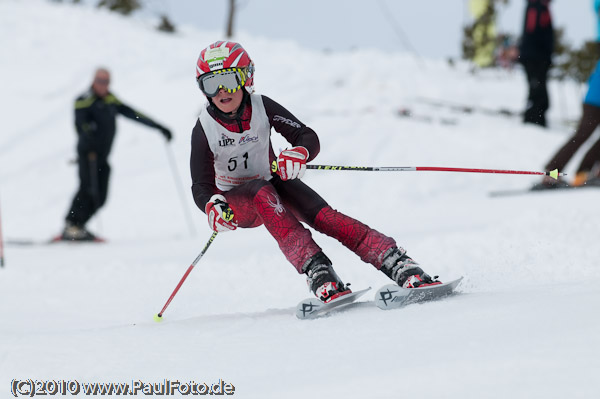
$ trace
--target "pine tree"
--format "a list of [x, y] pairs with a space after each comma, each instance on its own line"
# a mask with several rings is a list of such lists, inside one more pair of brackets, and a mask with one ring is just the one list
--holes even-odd
[[593, 71], [599, 58], [598, 43], [594, 41], [587, 41], [582, 44], [580, 48], [571, 48], [568, 44], [564, 42], [564, 29], [557, 29], [555, 32], [555, 52], [553, 77], [560, 80], [568, 78], [575, 80], [576, 82], [583, 83], [587, 82]]
[[463, 59], [471, 60], [480, 67], [489, 67], [495, 65], [495, 55], [498, 44], [498, 36], [496, 30], [496, 18], [497, 16], [496, 3], [502, 3], [506, 4], [509, 0], [470, 0], [469, 4], [471, 13], [474, 18], [472, 25], [463, 26], [462, 55]]
[[157, 28], [158, 30], [163, 32], [172, 33], [176, 30], [174, 25], [173, 24], [165, 14], [161, 15], [161, 21], [158, 27]]
[[128, 15], [132, 12], [142, 7], [138, 0], [100, 0], [97, 6], [99, 8], [105, 7], [112, 11], [118, 12], [124, 15]]

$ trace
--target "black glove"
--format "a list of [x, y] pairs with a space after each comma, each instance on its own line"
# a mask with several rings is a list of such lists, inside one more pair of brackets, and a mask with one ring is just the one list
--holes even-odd
[[170, 130], [164, 127], [160, 127], [159, 129], [160, 131], [164, 136], [168, 142], [171, 141], [172, 137], [172, 134]]

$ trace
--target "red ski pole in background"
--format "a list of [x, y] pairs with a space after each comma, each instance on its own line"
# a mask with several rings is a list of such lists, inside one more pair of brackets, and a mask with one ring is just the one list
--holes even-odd
[[192, 263], [187, 270], [179, 282], [171, 295], [160, 312], [154, 316], [154, 320], [158, 322], [162, 321], [162, 316], [165, 311], [176, 294], [190, 273], [194, 267], [203, 256], [217, 235], [219, 233], [215, 231], [211, 236], [205, 246], [201, 252]]
[[559, 173], [557, 169], [545, 172], [533, 171], [506, 170], [492, 169], [457, 168], [455, 167], [379, 167], [357, 166], [320, 165], [310, 165], [306, 164], [307, 169], [322, 170], [337, 170], [360, 171], [431, 171], [454, 172], [486, 173], [505, 174], [539, 175], [545, 175], [556, 179], [560, 176], [564, 176], [565, 174], [561, 172]]

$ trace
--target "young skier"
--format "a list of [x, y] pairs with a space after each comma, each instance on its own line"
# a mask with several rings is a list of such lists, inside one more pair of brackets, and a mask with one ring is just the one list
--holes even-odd
[[[441, 283], [435, 281], [420, 268], [393, 239], [333, 209], [322, 197], [301, 181], [307, 162], [313, 160], [321, 150], [316, 132], [301, 122], [285, 108], [266, 96], [253, 94], [254, 65], [248, 54], [239, 43], [219, 40], [201, 51], [196, 68], [197, 83], [209, 102], [202, 109], [192, 133], [191, 160], [192, 192], [197, 206], [207, 214], [209, 226], [215, 231], [222, 232], [264, 225], [277, 242], [284, 255], [300, 274], [305, 273], [310, 290], [324, 303], [351, 292], [335, 272], [329, 259], [311, 237], [311, 233], [300, 222], [338, 240], [362, 259], [384, 273], [402, 287], [410, 288]], [[271, 127], [280, 134], [293, 146], [276, 156], [270, 142]]]

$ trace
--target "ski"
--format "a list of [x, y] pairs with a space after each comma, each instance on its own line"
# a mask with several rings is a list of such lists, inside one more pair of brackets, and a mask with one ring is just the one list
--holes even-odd
[[368, 286], [368, 288], [347, 294], [335, 299], [328, 303], [324, 303], [314, 297], [305, 299], [299, 303], [296, 308], [296, 316], [300, 319], [312, 319], [326, 315], [327, 315], [335, 311], [339, 311], [348, 308], [352, 303], [356, 304], [356, 300], [372, 288]]
[[[448, 101], [438, 100], [427, 98], [417, 98], [416, 101], [430, 106], [449, 110], [456, 113], [460, 113], [468, 115], [480, 114], [483, 115], [503, 117], [509, 119], [521, 119], [523, 116], [523, 112], [502, 107], [496, 108], [492, 108], [474, 105], [464, 104]], [[562, 126], [569, 128], [574, 128], [578, 125], [579, 121], [570, 119], [562, 119], [554, 121]]]
[[61, 236], [63, 235], [59, 235], [52, 238], [49, 243], [51, 244], [56, 243], [66, 242], [67, 243], [76, 243], [74, 244], [83, 243], [106, 243], [106, 239], [99, 237], [95, 236], [91, 239], [66, 239]]
[[50, 245], [58, 243], [73, 243], [77, 244], [82, 243], [106, 243], [106, 240], [104, 238], [96, 237], [92, 240], [73, 240], [63, 239], [61, 235], [58, 235], [47, 240], [20, 239], [7, 239], [5, 242], [6, 245], [11, 246], [35, 246]]
[[457, 103], [448, 101], [438, 100], [426, 98], [417, 98], [417, 101], [429, 105], [449, 109], [455, 112], [459, 112], [465, 114], [470, 114], [479, 113], [489, 115], [494, 115], [506, 117], [522, 117], [522, 112], [508, 109], [506, 108], [489, 108], [481, 106]]
[[420, 122], [431, 123], [439, 123], [445, 125], [458, 125], [458, 120], [454, 118], [447, 118], [443, 117], [435, 118], [431, 116], [422, 114], [418, 114], [414, 113], [411, 109], [407, 108], [399, 108], [396, 113], [398, 117], [412, 120]]
[[400, 308], [410, 304], [440, 299], [448, 296], [452, 294], [463, 278], [463, 276], [458, 279], [445, 283], [417, 288], [403, 288], [393, 284], [389, 284], [382, 287], [375, 293], [375, 303], [380, 309], [387, 310]]
[[544, 189], [537, 189], [531, 188], [508, 190], [491, 191], [489, 194], [490, 197], [501, 197], [531, 194], [539, 193], [560, 192], [580, 190], [587, 188], [600, 188], [600, 186], [594, 185], [585, 185], [583, 186], [565, 186], [555, 187]]

